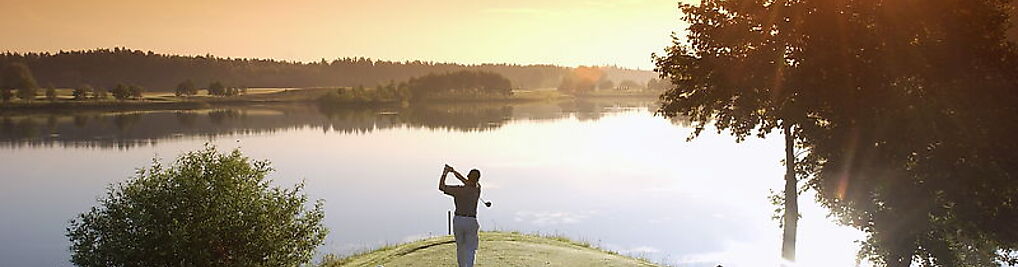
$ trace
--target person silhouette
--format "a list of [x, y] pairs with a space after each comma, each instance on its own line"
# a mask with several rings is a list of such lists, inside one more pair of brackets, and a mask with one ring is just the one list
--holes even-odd
[[[476, 218], [477, 212], [477, 205], [481, 190], [479, 183], [480, 173], [477, 169], [472, 169], [465, 178], [452, 167], [448, 165], [445, 165], [438, 187], [440, 191], [454, 198], [455, 209], [453, 221], [453, 230], [457, 251], [457, 258], [458, 266], [463, 267], [472, 267], [474, 264], [475, 252], [478, 247], [478, 235], [479, 225]], [[455, 185], [446, 185], [445, 181], [448, 173], [450, 172], [465, 185], [461, 186]]]

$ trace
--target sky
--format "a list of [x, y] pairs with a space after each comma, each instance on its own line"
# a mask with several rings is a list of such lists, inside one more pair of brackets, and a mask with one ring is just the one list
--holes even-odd
[[3, 11], [0, 17], [0, 51], [33, 52], [121, 47], [173, 54], [196, 55], [212, 54], [216, 56], [307, 61], [345, 57], [367, 57], [386, 60], [417, 60], [464, 63], [556, 64], [566, 66], [589, 65], [616, 65], [629, 68], [652, 69], [650, 53], [662, 51], [670, 42], [670, 34], [680, 29], [678, 0], [372, 0], [362, 1], [340, 0], [301, 0], [279, 1], [247, 0], [186, 0], [164, 1], [127, 0], [0, 0]]

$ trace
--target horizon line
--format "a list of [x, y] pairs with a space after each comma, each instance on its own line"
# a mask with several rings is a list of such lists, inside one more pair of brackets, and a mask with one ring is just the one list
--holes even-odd
[[209, 56], [215, 59], [236, 60], [264, 60], [274, 62], [294, 64], [316, 64], [322, 61], [326, 61], [330, 62], [334, 60], [345, 59], [366, 59], [375, 62], [389, 62], [398, 63], [419, 62], [435, 64], [449, 64], [467, 66], [502, 65], [528, 67], [547, 66], [569, 68], [589, 67], [612, 68], [634, 71], [644, 71], [653, 72], [653, 70], [645, 70], [639, 67], [634, 68], [621, 66], [612, 64], [596, 65], [578, 65], [574, 66], [546, 63], [530, 63], [526, 64], [514, 63], [494, 63], [490, 62], [480, 63], [464, 63], [448, 61], [438, 61], [415, 59], [392, 60], [390, 59], [374, 58], [367, 56], [356, 56], [336, 57], [330, 60], [323, 57], [318, 60], [292, 60], [267, 57], [263, 58], [259, 57], [239, 57], [219, 56], [211, 53], [199, 54], [195, 53], [191, 54], [185, 53], [179, 54], [160, 51], [130, 48], [126, 46], [115, 46], [113, 47], [87, 48], [66, 50], [62, 49], [53, 50], [31, 51], [19, 51], [8, 49], [3, 51], [6, 54], [47, 54], [54, 55], [63, 53], [86, 52], [107, 50], [111, 51], [119, 49], [135, 52], [151, 53], [156, 55], [186, 57], [195, 58]]

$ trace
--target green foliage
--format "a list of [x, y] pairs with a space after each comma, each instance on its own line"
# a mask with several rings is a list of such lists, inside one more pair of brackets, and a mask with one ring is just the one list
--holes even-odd
[[6, 64], [0, 71], [0, 89], [30, 89], [33, 94], [38, 86], [35, 79], [27, 65], [18, 62]]
[[191, 80], [187, 80], [177, 85], [175, 92], [176, 97], [177, 96], [192, 96], [197, 95], [198, 91], [197, 87], [194, 84]]
[[207, 90], [209, 95], [219, 96], [225, 94], [225, 87], [221, 82], [217, 81], [210, 83]]
[[[495, 72], [509, 78], [515, 85], [528, 88], [541, 88], [554, 87], [563, 73], [571, 68], [549, 65], [482, 64], [474, 65], [420, 61], [385, 61], [359, 57], [309, 63], [262, 59], [223, 58], [209, 55], [185, 56], [153, 53], [145, 51], [122, 48], [81, 51], [64, 51], [57, 53], [17, 53], [0, 51], [0, 66], [13, 62], [23, 62], [32, 68], [39, 80], [51, 82], [60, 87], [69, 87], [84, 83], [107, 86], [126, 81], [157, 91], [161, 90], [172, 91], [182, 81], [191, 79], [197, 84], [207, 84], [212, 81], [228, 77], [230, 82], [256, 87], [304, 87], [372, 85], [394, 80], [401, 81], [431, 73], [442, 73], [466, 70]], [[636, 72], [632, 70], [617, 70], [621, 72]], [[638, 75], [651, 76], [644, 71]]]
[[471, 98], [499, 97], [504, 98], [510, 96], [512, 92], [512, 85], [510, 80], [499, 74], [493, 72], [481, 71], [459, 71], [439, 74], [430, 74], [410, 79], [407, 83], [409, 94], [414, 101], [420, 100], [444, 98], [456, 98], [460, 97]]
[[[667, 117], [686, 117], [695, 127], [688, 139], [696, 138], [710, 123], [720, 132], [729, 130], [739, 143], [755, 132], [760, 138], [777, 128], [783, 128], [786, 148], [786, 172], [783, 196], [771, 201], [781, 201], [780, 216], [783, 233], [782, 258], [794, 262], [798, 219], [797, 162], [793, 152], [797, 137], [793, 128], [810, 113], [806, 108], [792, 105], [800, 102], [790, 81], [796, 77], [785, 73], [794, 67], [794, 46], [797, 39], [788, 32], [798, 24], [789, 24], [779, 18], [796, 9], [784, 9], [792, 3], [783, 1], [767, 4], [760, 2], [741, 2], [729, 0], [705, 0], [698, 5], [681, 4], [682, 20], [689, 24], [686, 42], [673, 35], [673, 46], [666, 48], [667, 56], [654, 56], [657, 72], [675, 86], [664, 92], [658, 113]], [[632, 84], [623, 87], [640, 86]]]
[[120, 83], [118, 83], [111, 91], [113, 97], [118, 100], [125, 100], [131, 97], [132, 92], [131, 91], [130, 87], [124, 84]]
[[781, 126], [795, 125], [796, 143], [809, 151], [795, 169], [819, 195], [819, 201], [845, 223], [868, 233], [860, 255], [881, 265], [906, 266], [915, 261], [927, 266], [982, 266], [1018, 262], [1013, 253], [1018, 247], [1018, 235], [1012, 224], [1018, 217], [1018, 206], [1013, 204], [1018, 193], [1018, 162], [1015, 119], [1018, 56], [1003, 35], [1008, 26], [1006, 1], [987, 0], [963, 1], [761, 1], [706, 0], [699, 5], [683, 5], [684, 21], [690, 24], [687, 38], [676, 38], [664, 57], [655, 57], [659, 72], [674, 85], [662, 97], [661, 115], [690, 117], [699, 132], [712, 120], [719, 129], [732, 131], [739, 139], [754, 133], [762, 136]]
[[273, 187], [265, 177], [272, 170], [266, 161], [251, 161], [236, 150], [231, 153], [219, 153], [213, 146], [202, 150], [184, 154], [168, 167], [156, 161], [148, 168], [138, 170], [137, 175], [126, 181], [110, 186], [100, 205], [76, 217], [66, 231], [72, 245], [72, 263], [81, 266], [296, 266], [310, 261], [316, 247], [322, 244], [328, 230], [321, 225], [324, 216], [323, 203], [320, 199], [308, 210], [306, 197], [302, 192], [303, 184], [290, 188]]

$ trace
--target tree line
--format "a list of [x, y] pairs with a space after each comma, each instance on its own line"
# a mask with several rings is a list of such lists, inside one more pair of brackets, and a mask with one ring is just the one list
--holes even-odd
[[[39, 86], [32, 72], [27, 65], [20, 63], [10, 63], [0, 68], [0, 99], [4, 102], [9, 102], [15, 97], [25, 101], [35, 101], [39, 95]], [[144, 88], [133, 84], [127, 85], [122, 83], [118, 83], [109, 91], [103, 88], [94, 88], [87, 84], [81, 85], [73, 89], [72, 94], [73, 100], [98, 100], [107, 99], [111, 94], [116, 100], [135, 99], [141, 99]], [[51, 84], [45, 88], [44, 94], [45, 99], [52, 102], [58, 100], [58, 95], [54, 86]]]
[[[110, 88], [121, 82], [138, 85], [155, 91], [170, 92], [182, 81], [189, 79], [200, 85], [220, 81], [230, 84], [242, 84], [252, 87], [304, 87], [327, 86], [354, 86], [368, 84], [379, 84], [394, 80], [402, 81], [432, 73], [441, 73], [467, 70], [499, 73], [512, 81], [517, 86], [527, 88], [554, 87], [570, 68], [550, 65], [479, 64], [471, 65], [417, 61], [396, 62], [361, 58], [341, 58], [330, 61], [323, 60], [309, 63], [261, 59], [220, 58], [211, 55], [193, 56], [167, 55], [122, 48], [77, 51], [63, 51], [56, 53], [18, 53], [8, 52], [0, 54], [0, 66], [16, 62], [24, 64], [33, 71], [37, 80], [65, 88], [88, 84], [95, 86]], [[605, 67], [620, 75], [653, 75], [648, 72]]]
[[981, 0], [824, 1], [820, 0], [757, 1], [705, 0], [698, 5], [680, 5], [688, 31], [683, 38], [676, 37], [664, 55], [655, 55], [657, 71], [673, 85], [662, 97], [659, 115], [690, 118], [696, 129], [691, 139], [710, 125], [729, 131], [739, 140], [752, 136], [766, 137], [778, 130], [785, 140], [785, 189], [776, 199], [781, 205], [783, 233], [782, 257], [794, 262], [798, 214], [797, 193], [807, 188], [817, 192], [817, 199], [841, 222], [866, 232], [859, 256], [882, 266], [993, 266], [1018, 264], [1018, 232], [1014, 226], [1018, 216], [1018, 141], [1013, 134], [1018, 131], [1018, 54], [1015, 43], [1006, 39], [1011, 1]]

